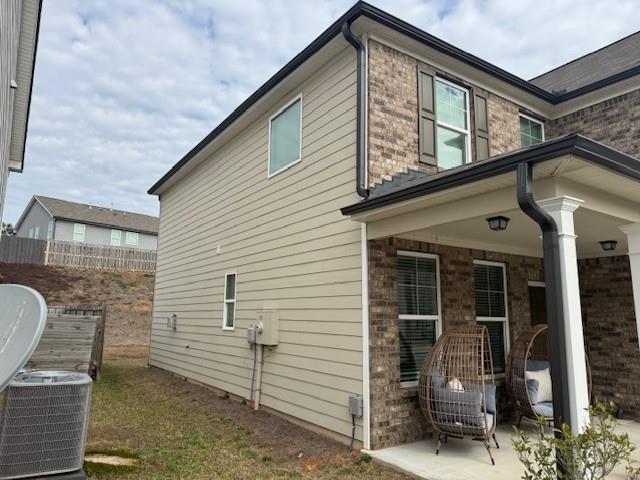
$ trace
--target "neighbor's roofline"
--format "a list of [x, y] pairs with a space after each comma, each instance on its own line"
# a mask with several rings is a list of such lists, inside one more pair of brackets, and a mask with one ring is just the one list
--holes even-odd
[[81, 219], [77, 219], [54, 215], [52, 218], [55, 220], [59, 220], [68, 222], [79, 223], [100, 227], [109, 228], [122, 231], [138, 233], [146, 234], [154, 236], [158, 236], [158, 231], [153, 231], [136, 228], [126, 228], [114, 224], [88, 221]]
[[640, 181], [640, 161], [628, 155], [581, 135], [574, 133], [507, 154], [494, 157], [476, 163], [461, 167], [431, 178], [427, 177], [422, 181], [412, 182], [406, 187], [378, 196], [372, 197], [342, 208], [341, 213], [346, 216], [355, 215], [438, 192], [514, 171], [519, 163], [528, 162], [535, 164], [550, 160], [563, 155], [573, 154], [623, 175]]
[[569, 100], [628, 78], [640, 74], [640, 67], [633, 68], [569, 92], [558, 95], [547, 91], [484, 60], [454, 46], [426, 32], [363, 1], [359, 1], [329, 27], [301, 52], [261, 86], [179, 161], [148, 190], [148, 194], [155, 194], [159, 188], [175, 174], [190, 160], [277, 85], [336, 36], [341, 34], [341, 27], [345, 22], [352, 23], [360, 17], [366, 17], [456, 59], [545, 101], [553, 105]]

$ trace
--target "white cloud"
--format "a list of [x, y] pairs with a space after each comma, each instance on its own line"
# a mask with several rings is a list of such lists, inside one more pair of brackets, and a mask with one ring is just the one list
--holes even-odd
[[[236, 0], [71, 0], [61, 1], [44, 0], [24, 174], [11, 174], [4, 219], [15, 222], [31, 195], [40, 194], [155, 214], [158, 202], [145, 190], [249, 95], [352, 5], [352, 1]], [[634, 0], [619, 0], [614, 4], [593, 0], [518, 1], [506, 0], [379, 0], [374, 4], [476, 55], [526, 79], [631, 33], [637, 27]]]

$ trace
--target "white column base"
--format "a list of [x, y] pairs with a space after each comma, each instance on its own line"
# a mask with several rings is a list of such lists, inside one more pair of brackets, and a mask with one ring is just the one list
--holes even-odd
[[564, 324], [566, 339], [566, 355], [564, 360], [567, 365], [567, 393], [569, 397], [571, 421], [571, 430], [576, 434], [581, 432], [591, 423], [588, 412], [589, 398], [582, 319], [576, 248], [573, 217], [573, 213], [584, 201], [571, 197], [563, 196], [539, 201], [537, 203], [555, 220], [558, 230], [561, 270], [562, 301], [565, 314]]

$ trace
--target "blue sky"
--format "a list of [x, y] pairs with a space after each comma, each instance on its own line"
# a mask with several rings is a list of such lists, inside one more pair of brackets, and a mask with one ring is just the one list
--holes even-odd
[[[351, 6], [354, 1], [257, 0], [44, 0], [24, 173], [10, 175], [4, 221], [15, 223], [31, 195], [38, 194], [157, 215], [158, 201], [145, 191], [242, 101]], [[638, 30], [636, 0], [603, 1], [585, 0], [456, 0], [373, 0], [373, 4], [523, 78], [529, 78]]]

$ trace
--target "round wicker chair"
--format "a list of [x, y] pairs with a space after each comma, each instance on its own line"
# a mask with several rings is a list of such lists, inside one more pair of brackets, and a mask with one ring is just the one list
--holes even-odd
[[482, 441], [494, 465], [489, 443], [492, 437], [499, 449], [495, 436], [497, 420], [494, 377], [491, 350], [487, 327], [478, 325], [448, 330], [440, 336], [422, 366], [419, 385], [419, 398], [421, 409], [427, 420], [438, 434], [437, 455], [441, 446], [450, 437]]
[[[523, 419], [535, 421], [541, 416], [546, 419], [549, 425], [553, 425], [553, 407], [552, 402], [542, 402], [532, 401], [532, 388], [526, 381], [526, 371], [535, 371], [549, 368], [548, 328], [547, 324], [539, 324], [531, 327], [522, 333], [511, 346], [507, 361], [506, 372], [506, 384], [508, 393], [519, 416], [517, 424], [519, 428]], [[591, 396], [591, 372], [588, 357], [585, 357], [589, 392]]]

